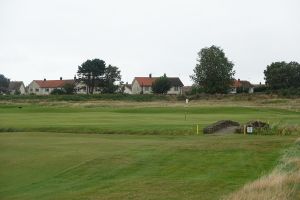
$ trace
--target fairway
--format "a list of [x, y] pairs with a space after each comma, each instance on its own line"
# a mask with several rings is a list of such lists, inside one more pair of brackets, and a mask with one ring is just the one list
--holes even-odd
[[0, 133], [0, 195], [1, 199], [163, 199], [217, 199], [239, 188], [246, 183], [253, 180], [270, 171], [276, 163], [284, 148], [293, 142], [296, 137], [260, 136], [226, 135], [222, 136], [147, 136], [125, 135], [85, 134], [37, 133]]
[[[86, 103], [82, 102], [57, 103], [45, 102], [39, 103], [0, 103], [0, 199], [129, 199], [163, 199], [219, 199], [238, 190], [247, 184], [272, 171], [282, 156], [285, 149], [292, 145], [297, 137], [296, 133], [289, 136], [272, 136], [229, 134], [221, 135], [202, 135], [202, 128], [211, 123], [225, 119], [234, 120], [242, 123], [252, 120], [264, 120], [274, 124], [293, 126], [298, 126], [300, 115], [296, 110], [257, 106], [242, 104], [235, 105], [209, 104], [193, 104], [186, 108], [182, 104], [161, 102], [153, 103], [137, 103], [131, 102], [126, 104], [122, 102], [109, 104], [98, 102]], [[196, 133], [197, 124], [200, 128], [200, 133]]]
[[[264, 120], [273, 123], [296, 125], [299, 123], [300, 113], [291, 110], [238, 106], [204, 106], [198, 105], [193, 107], [185, 108], [182, 106], [168, 107], [164, 105], [156, 105], [156, 107], [150, 107], [136, 106], [134, 103], [129, 106], [121, 106], [111, 107], [95, 105], [90, 105], [85, 107], [68, 104], [65, 106], [53, 105], [49, 104], [43, 105], [28, 104], [22, 105], [11, 105], [0, 104], [0, 131], [5, 132], [17, 131], [38, 132], [58, 132], [81, 133], [108, 133], [131, 134], [167, 134], [190, 135], [196, 134], [196, 125], [198, 124], [201, 131], [203, 127], [216, 121], [225, 119], [234, 120], [243, 123], [252, 120]], [[185, 112], [187, 116], [185, 121]]]

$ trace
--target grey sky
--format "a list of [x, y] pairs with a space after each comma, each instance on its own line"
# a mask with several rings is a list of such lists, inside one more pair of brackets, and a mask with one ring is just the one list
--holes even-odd
[[57, 79], [61, 76], [65, 78], [71, 78], [76, 74], [77, 66], [88, 59], [99, 58], [120, 68], [122, 72], [123, 81], [131, 82], [134, 76], [146, 76], [151, 72], [155, 77], [165, 73], [169, 76], [179, 76], [186, 85], [191, 85], [190, 77], [196, 64], [197, 53], [201, 48], [213, 45], [221, 46], [229, 59], [235, 62], [236, 78], [247, 79], [254, 83], [263, 82], [263, 71], [267, 65], [274, 61], [300, 61], [300, 0], [160, 0], [77, 0], [0, 0], [0, 72], [13, 80], [22, 80], [27, 84], [34, 79]]

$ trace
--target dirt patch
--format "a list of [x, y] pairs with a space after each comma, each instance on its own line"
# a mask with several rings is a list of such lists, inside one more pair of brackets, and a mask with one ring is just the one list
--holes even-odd
[[[203, 131], [204, 134], [210, 134], [218, 132], [222, 133], [222, 131], [225, 132], [232, 131], [231, 129], [235, 129], [241, 125], [237, 122], [229, 120], [221, 120], [204, 128]], [[228, 129], [229, 127], [230, 129]]]
[[215, 132], [213, 133], [215, 134], [230, 134], [235, 133], [238, 127], [239, 126], [229, 126], [231, 127], [227, 127], [219, 130]]

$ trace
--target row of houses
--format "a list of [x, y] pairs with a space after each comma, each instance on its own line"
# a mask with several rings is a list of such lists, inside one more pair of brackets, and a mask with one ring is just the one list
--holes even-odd
[[[150, 73], [149, 77], [135, 77], [132, 83], [133, 84], [130, 84], [126, 83], [125, 86], [124, 93], [131, 94], [151, 94], [152, 92], [152, 86], [155, 81], [158, 77], [153, 77]], [[190, 91], [192, 87], [190, 86], [184, 86], [180, 79], [177, 77], [168, 77], [169, 80], [171, 84], [171, 87], [167, 94], [174, 95], [179, 95], [184, 94]], [[239, 80], [234, 80], [234, 81], [229, 92], [233, 94], [237, 93], [239, 88], [240, 89], [249, 93], [253, 93], [254, 92], [254, 88], [255, 86], [248, 81], [237, 79]]]
[[[87, 94], [88, 87], [82, 82], [78, 81], [75, 76], [74, 79], [63, 79], [61, 76], [59, 80], [45, 80], [47, 79], [39, 80], [33, 80], [26, 88], [23, 82], [19, 81], [14, 81], [10, 82], [9, 88], [10, 94], [17, 94], [15, 93], [24, 94], [49, 95], [55, 89], [63, 89], [66, 84], [73, 84], [75, 88], [75, 93], [80, 94]], [[148, 77], [135, 77], [131, 84], [126, 83], [125, 85], [120, 86], [119, 91], [128, 94], [152, 94], [152, 86], [155, 81], [158, 77], [153, 77], [150, 73]], [[172, 95], [180, 95], [185, 93], [190, 90], [191, 86], [185, 86], [182, 82], [179, 77], [168, 77], [171, 84], [171, 87], [167, 94]], [[253, 93], [254, 87], [249, 81], [243, 81], [238, 79], [234, 81], [233, 85], [232, 85], [230, 93], [237, 93], [237, 88], [247, 88], [249, 91], [249, 93]], [[94, 90], [94, 94], [98, 94], [101, 93], [101, 88], [95, 86]]]
[[[158, 77], [152, 77], [152, 76], [150, 73], [148, 77], [135, 77], [132, 82], [132, 84], [130, 84], [126, 83], [124, 87], [124, 93], [131, 94], [149, 94], [153, 93], [152, 88], [152, 86], [156, 79], [160, 78]], [[176, 77], [168, 77], [169, 82], [171, 83], [171, 87], [167, 94], [172, 95], [179, 95], [183, 94], [183, 88], [184, 86], [180, 78]]]

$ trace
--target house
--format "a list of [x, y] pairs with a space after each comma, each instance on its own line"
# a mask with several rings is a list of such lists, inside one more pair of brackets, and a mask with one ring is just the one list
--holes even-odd
[[60, 80], [45, 80], [47, 79], [41, 80], [33, 80], [28, 86], [28, 92], [29, 94], [44, 95], [48, 95], [55, 89], [61, 89], [63, 88], [65, 84], [74, 84], [75, 82], [75, 80], [71, 79], [67, 80], [63, 80], [61, 76]]
[[241, 92], [253, 93], [254, 91], [254, 87], [249, 81], [243, 80], [237, 79], [239, 80], [234, 80], [233, 84], [231, 86], [230, 93], [235, 94]]
[[21, 81], [11, 81], [9, 84], [8, 91], [9, 89], [10, 94], [19, 94], [23, 95], [26, 94], [26, 89], [24, 83]]
[[87, 90], [88, 88], [86, 84], [81, 81], [79, 82], [77, 82], [75, 86], [75, 92], [78, 94], [87, 94]]
[[[160, 78], [158, 77], [152, 77], [151, 73], [150, 75], [149, 73], [149, 77], [135, 77], [133, 81], [131, 86], [132, 88], [132, 94], [151, 94], [152, 92], [152, 85], [157, 78]], [[184, 86], [180, 79], [177, 77], [168, 77], [168, 79], [170, 82], [171, 83], [171, 87], [167, 94], [174, 95], [181, 95], [182, 93], [182, 87]]]
[[120, 83], [121, 84], [117, 85], [117, 88], [115, 92], [115, 93], [128, 94], [132, 94], [131, 85], [130, 83], [129, 85], [127, 81], [124, 85], [123, 83], [124, 82]]
[[132, 84], [130, 84], [126, 83], [124, 86], [124, 87], [123, 91], [124, 89], [123, 93], [126, 94], [132, 94]]
[[[76, 79], [76, 77], [74, 77], [75, 83], [75, 93], [78, 94], [88, 94], [88, 88], [86, 84], [82, 81], [79, 80], [81, 79]], [[95, 86], [93, 90], [93, 94], [100, 94], [102, 92], [102, 88], [100, 87]], [[100, 84], [99, 81], [96, 80], [95, 83], [95, 85], [99, 85]]]

